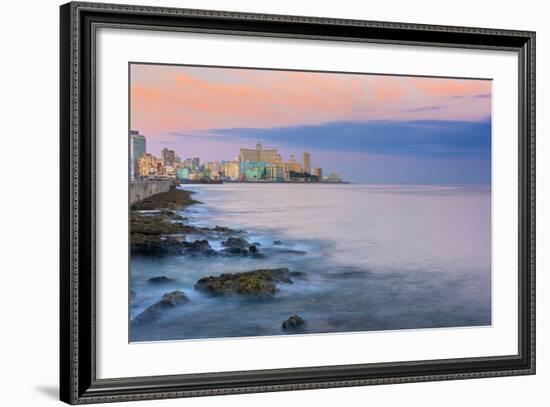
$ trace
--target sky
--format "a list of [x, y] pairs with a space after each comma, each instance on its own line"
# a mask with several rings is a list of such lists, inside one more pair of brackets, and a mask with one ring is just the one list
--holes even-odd
[[311, 166], [323, 168], [324, 175], [336, 172], [349, 182], [440, 184], [491, 184], [491, 80], [272, 70], [166, 65], [132, 64], [130, 80], [130, 126], [147, 137], [147, 151], [158, 156], [162, 148], [174, 149], [181, 158], [200, 157], [202, 162], [230, 160], [237, 156], [240, 148], [254, 148], [259, 141], [266, 148], [277, 148], [286, 162], [292, 153], [300, 162], [303, 151], [311, 152]]

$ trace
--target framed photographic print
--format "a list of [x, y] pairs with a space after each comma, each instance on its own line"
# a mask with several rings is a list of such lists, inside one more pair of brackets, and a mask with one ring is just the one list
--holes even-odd
[[532, 374], [535, 369], [535, 33], [504, 30], [74, 2], [61, 6], [61, 400], [72, 404]]

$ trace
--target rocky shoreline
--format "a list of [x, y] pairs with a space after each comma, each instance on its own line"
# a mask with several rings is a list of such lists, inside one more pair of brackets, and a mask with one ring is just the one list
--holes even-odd
[[[287, 255], [302, 255], [306, 252], [282, 248], [282, 241], [275, 240], [272, 247], [264, 249], [258, 242], [251, 242], [246, 239], [246, 231], [217, 225], [213, 227], [200, 227], [189, 223], [190, 219], [178, 213], [191, 205], [201, 204], [192, 198], [193, 192], [174, 188], [167, 192], [154, 195], [132, 205], [130, 216], [130, 244], [132, 256], [158, 257], [171, 256], [198, 256], [203, 257], [218, 256], [231, 257], [236, 256], [254, 259], [264, 259], [268, 255], [275, 253]], [[209, 297], [225, 297], [234, 296], [246, 299], [261, 300], [272, 298], [278, 293], [281, 285], [293, 284], [295, 279], [307, 279], [307, 273], [299, 271], [291, 271], [287, 268], [275, 268], [271, 269], [259, 268], [254, 270], [244, 271], [200, 278], [192, 289]], [[132, 319], [131, 324], [136, 325], [152, 322], [162, 316], [164, 312], [185, 305], [191, 301], [183, 291], [177, 290], [165, 294], [156, 302]], [[295, 315], [281, 323], [282, 330], [289, 332], [306, 324], [301, 318]], [[159, 285], [171, 283], [171, 279], [161, 275], [149, 277], [149, 283]], [[221, 240], [221, 249], [214, 250], [209, 239]]]

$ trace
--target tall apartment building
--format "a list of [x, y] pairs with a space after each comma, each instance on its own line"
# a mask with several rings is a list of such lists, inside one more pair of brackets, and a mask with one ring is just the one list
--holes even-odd
[[176, 155], [174, 150], [171, 150], [167, 148], [163, 148], [161, 152], [161, 160], [163, 161], [163, 165], [166, 166], [172, 166], [175, 164], [176, 160]]
[[303, 152], [302, 171], [303, 172], [310, 174], [311, 174], [311, 160], [310, 162], [311, 157], [309, 152]]
[[263, 149], [263, 145], [259, 143], [256, 145], [256, 149], [240, 149], [239, 157], [239, 161], [260, 162], [265, 162], [274, 164], [280, 162], [281, 158], [276, 149]]
[[145, 153], [137, 160], [137, 164], [138, 172], [139, 176], [144, 177], [157, 175], [161, 175], [162, 171], [162, 162], [150, 153]]
[[139, 169], [137, 163], [140, 158], [146, 153], [146, 139], [144, 135], [139, 134], [139, 131], [134, 130], [130, 130], [129, 134], [130, 150], [129, 162], [130, 172], [130, 179], [135, 180], [139, 175]]
[[240, 161], [227, 161], [222, 163], [222, 170], [224, 174], [224, 176], [228, 178], [233, 181], [239, 181], [241, 177], [240, 165]]

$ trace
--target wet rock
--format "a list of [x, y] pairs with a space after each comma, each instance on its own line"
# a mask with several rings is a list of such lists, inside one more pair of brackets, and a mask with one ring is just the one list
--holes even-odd
[[137, 324], [147, 322], [158, 317], [160, 313], [164, 311], [169, 310], [174, 308], [185, 304], [189, 302], [188, 298], [184, 292], [178, 290], [173, 292], [169, 293], [163, 295], [159, 301], [153, 304], [146, 309], [132, 320], [132, 322]]
[[132, 210], [149, 210], [172, 209], [181, 209], [185, 207], [199, 202], [191, 198], [192, 192], [174, 188], [166, 192], [157, 194], [156, 194], [135, 203], [131, 207]]
[[220, 254], [230, 256], [248, 256], [259, 259], [265, 258], [265, 255], [259, 251], [259, 249], [255, 245], [251, 245], [247, 248], [235, 247], [226, 248], [221, 251]]
[[295, 329], [303, 327], [305, 325], [305, 321], [300, 317], [298, 315], [294, 315], [290, 317], [287, 320], [283, 321], [282, 326], [283, 330], [295, 330]]
[[130, 290], [130, 295], [133, 300], [136, 296], [136, 292], [134, 290]]
[[145, 215], [134, 212], [132, 212], [130, 222], [130, 229], [132, 237], [137, 234], [142, 235], [165, 235], [185, 233], [189, 232], [194, 229], [187, 225], [183, 225], [166, 221], [160, 215]]
[[301, 279], [306, 279], [308, 278], [308, 274], [306, 272], [294, 271], [289, 273], [292, 278]]
[[170, 210], [163, 210], [159, 213], [158, 217], [163, 220], [166, 221], [180, 221], [187, 220], [187, 218], [185, 218]]
[[182, 254], [184, 248], [181, 242], [175, 239], [169, 238], [164, 238], [160, 235], [151, 235], [131, 234], [131, 254], [135, 255], [159, 257]]
[[273, 243], [273, 245], [282, 245], [282, 241], [278, 240], [275, 240]]
[[207, 229], [207, 230], [220, 233], [236, 233], [234, 234], [244, 233], [244, 230], [240, 230], [234, 229], [228, 227], [220, 226], [217, 225], [213, 228]]
[[157, 284], [160, 283], [167, 283], [173, 280], [165, 276], [155, 276], [157, 277], [153, 277], [148, 280], [149, 282]]
[[236, 256], [247, 256], [249, 253], [250, 252], [246, 249], [237, 247], [233, 247], [231, 248], [227, 248], [222, 250], [222, 253], [227, 255]]
[[234, 273], [226, 273], [216, 277], [212, 276], [199, 279], [195, 285], [196, 290], [215, 296], [236, 295], [240, 295], [258, 297], [268, 297], [272, 296], [278, 291], [277, 284], [283, 283], [288, 284], [293, 284], [288, 268], [279, 268], [275, 269], [260, 269], [246, 272]]
[[280, 248], [270, 247], [272, 248], [264, 248], [264, 253], [279, 254], [300, 255], [305, 255], [308, 253], [307, 252], [299, 250]]
[[186, 254], [199, 255], [197, 254], [208, 255], [215, 255], [216, 253], [211, 247], [207, 239], [201, 240], [196, 240], [192, 242], [182, 242]]
[[232, 249], [235, 248], [241, 249], [245, 249], [249, 247], [250, 243], [245, 239], [238, 237], [229, 237], [229, 238], [221, 243], [224, 247]]

